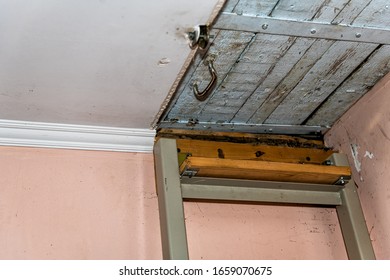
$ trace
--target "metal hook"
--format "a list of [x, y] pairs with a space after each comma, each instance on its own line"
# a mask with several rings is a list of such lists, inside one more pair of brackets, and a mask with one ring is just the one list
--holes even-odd
[[195, 96], [199, 101], [203, 101], [206, 100], [211, 93], [213, 88], [215, 87], [217, 79], [217, 74], [215, 69], [213, 65], [213, 61], [211, 59], [207, 61], [208, 63], [208, 69], [210, 73], [211, 77], [211, 81], [210, 82], [205, 89], [201, 92], [199, 92], [198, 86], [195, 82], [193, 85], [193, 91]]

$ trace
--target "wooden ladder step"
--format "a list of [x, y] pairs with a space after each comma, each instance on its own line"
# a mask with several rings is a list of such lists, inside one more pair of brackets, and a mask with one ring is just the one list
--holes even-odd
[[255, 143], [236, 143], [213, 141], [182, 139], [178, 139], [176, 140], [178, 151], [183, 154], [190, 154], [195, 157], [203, 157], [216, 158], [248, 160], [281, 162], [321, 164], [334, 152], [329, 149], [308, 148], [289, 146], [270, 145]]
[[333, 166], [309, 164], [262, 161], [247, 160], [227, 159], [216, 158], [198, 157], [190, 156], [181, 164], [180, 169], [181, 174], [186, 171], [193, 171], [196, 176], [221, 178], [242, 179], [273, 181], [295, 182], [325, 184], [335, 184], [341, 177], [350, 178], [351, 174], [351, 168], [343, 166]]

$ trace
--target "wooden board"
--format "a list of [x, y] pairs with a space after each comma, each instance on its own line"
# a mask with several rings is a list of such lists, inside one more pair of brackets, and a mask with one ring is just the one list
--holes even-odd
[[[299, 83], [303, 78], [312, 68], [315, 63], [324, 55], [334, 42], [327, 40], [316, 40], [302, 55], [298, 61], [293, 66], [288, 73], [284, 76], [282, 81], [269, 93], [267, 97], [250, 118], [249, 123], [263, 123], [269, 116], [281, 103], [286, 97]], [[284, 61], [281, 61], [281, 68], [282, 66]]]
[[241, 0], [227, 0], [224, 6], [222, 11], [225, 12], [233, 12], [233, 11], [236, 6], [240, 1]]
[[274, 9], [271, 15], [272, 17], [289, 19], [294, 18], [298, 20], [311, 20], [323, 4], [324, 0], [312, 0], [308, 1], [296, 0], [281, 0], [283, 1], [278, 1], [278, 3]]
[[[276, 67], [263, 83], [248, 99], [239, 110], [232, 121], [238, 122], [255, 123], [264, 123], [270, 115], [292, 91], [317, 62], [328, 50], [334, 42], [327, 40], [317, 40], [310, 48], [299, 50], [291, 49], [292, 56], [285, 55], [286, 59], [283, 56], [278, 63], [281, 67]], [[367, 3], [364, 5], [359, 1], [355, 1], [354, 4], [344, 1], [335, 0], [333, 1], [325, 1], [319, 8], [313, 18], [314, 21], [327, 22], [332, 22], [342, 11], [343, 23], [351, 23], [354, 18], [360, 13]], [[284, 120], [289, 118], [283, 118], [283, 121], [269, 121], [265, 123], [291, 123]], [[297, 104], [291, 104], [291, 106], [286, 106], [284, 110], [289, 111]], [[311, 2], [301, 5], [317, 5]], [[283, 78], [283, 80], [274, 79], [279, 76]], [[311, 122], [312, 125], [319, 125], [314, 122]], [[315, 81], [314, 77], [309, 78]], [[285, 2], [284, 7], [287, 7]]]
[[375, 85], [377, 81], [390, 71], [390, 46], [383, 46], [375, 52], [365, 63], [339, 87], [336, 90], [321, 106], [306, 123], [309, 125], [331, 125], [337, 120], [340, 115], [342, 115], [358, 100], [369, 90]]
[[[316, 40], [304, 38], [297, 38], [288, 51], [279, 59], [263, 81], [253, 92], [250, 97], [246, 100], [238, 110], [231, 121], [236, 122], [248, 122], [259, 108], [272, 95], [276, 88], [296, 64], [313, 44]], [[273, 111], [273, 107], [267, 115]]]
[[196, 176], [206, 177], [229, 178], [274, 181], [297, 182], [308, 183], [333, 184], [341, 177], [346, 177], [351, 176], [351, 171], [349, 167], [323, 166], [308, 164], [299, 164], [261, 161], [239, 160], [214, 158], [190, 157], [179, 167], [181, 172], [187, 169], [198, 171]]
[[334, 152], [328, 149], [300, 148], [284, 146], [271, 146], [263, 144], [253, 143], [236, 143], [182, 139], [178, 139], [176, 140], [178, 152], [186, 154], [190, 154], [195, 157], [205, 157], [216, 158], [235, 159], [261, 161], [283, 162], [294, 163], [302, 163], [321, 164]]
[[354, 21], [353, 24], [358, 26], [362, 26], [382, 28], [388, 28], [390, 24], [390, 2], [387, 0], [373, 0], [369, 1], [365, 1], [369, 3]]
[[270, 124], [302, 124], [323, 101], [364, 61], [376, 48], [377, 44], [361, 43], [354, 43], [342, 41], [333, 44], [330, 48], [315, 64], [300, 82], [266, 120], [265, 123]]
[[326, 147], [322, 140], [316, 140], [299, 137], [295, 137], [284, 135], [262, 134], [257, 134], [234, 132], [225, 132], [203, 131], [196, 130], [174, 129], [161, 129], [157, 131], [156, 140], [161, 138], [202, 140], [223, 142], [240, 143], [250, 143], [258, 145], [279, 146], [299, 148], [304, 148], [326, 150], [324, 151], [331, 150]]
[[350, 0], [344, 7], [341, 11], [339, 11], [336, 17], [332, 20], [332, 24], [343, 24], [347, 25], [352, 24], [352, 23], [367, 6], [371, 1], [372, 0], [354, 0], [352, 1]]
[[346, 6], [346, 5], [350, 3], [350, 0], [329, 0], [323, 2], [322, 6], [318, 9], [316, 13], [313, 17], [313, 21], [316, 22], [322, 22], [331, 23], [337, 16]]
[[[246, 0], [243, 0], [239, 1], [235, 6], [233, 12], [239, 14], [243, 15], [262, 16], [268, 16], [273, 10], [278, 0], [264, 0], [260, 1]], [[231, 2], [237, 2], [235, 1], [228, 1]]]
[[231, 113], [225, 112], [225, 119], [232, 119], [237, 111], [241, 108], [244, 102], [267, 76], [276, 63], [291, 46], [294, 42], [295, 38], [284, 36], [278, 36], [262, 34], [258, 34], [255, 39], [240, 56], [240, 57], [232, 67], [229, 73], [221, 85], [206, 102], [206, 104], [198, 116], [199, 121], [217, 121], [218, 119], [214, 117], [215, 110], [219, 107], [214, 103], [223, 100], [224, 104], [221, 107], [225, 109], [228, 108]]

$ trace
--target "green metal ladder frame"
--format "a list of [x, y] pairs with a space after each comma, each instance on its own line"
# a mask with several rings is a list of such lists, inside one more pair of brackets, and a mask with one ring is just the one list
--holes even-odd
[[[337, 185], [278, 182], [197, 177], [189, 178], [180, 178], [178, 166], [176, 139], [160, 138], [155, 144], [154, 149], [156, 176], [163, 255], [163, 259], [189, 259], [183, 204], [183, 199], [202, 199], [259, 202], [289, 203], [334, 206], [336, 209], [346, 248], [349, 259], [375, 259], [374, 253], [357, 192], [355, 183], [351, 180], [343, 186]], [[347, 158], [340, 154], [334, 154], [330, 160], [337, 166], [349, 166]]]

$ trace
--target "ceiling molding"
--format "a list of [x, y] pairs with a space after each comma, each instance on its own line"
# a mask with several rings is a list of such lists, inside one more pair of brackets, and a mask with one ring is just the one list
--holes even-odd
[[63, 124], [22, 121], [4, 120], [0, 120], [0, 145], [7, 146], [21, 146], [36, 147], [55, 148], [110, 151], [131, 152], [143, 152], [148, 153], [152, 152], [155, 134], [155, 131], [147, 129], [121, 128]]

